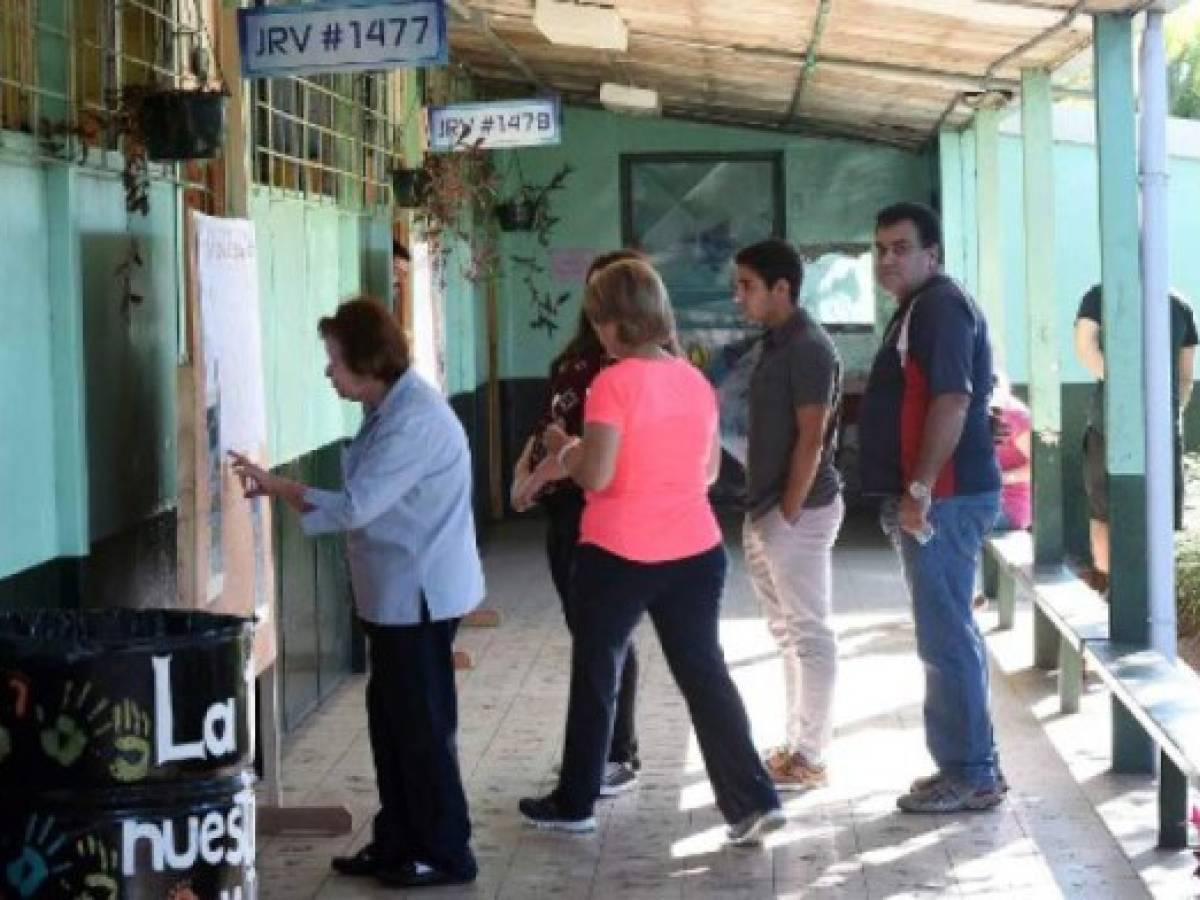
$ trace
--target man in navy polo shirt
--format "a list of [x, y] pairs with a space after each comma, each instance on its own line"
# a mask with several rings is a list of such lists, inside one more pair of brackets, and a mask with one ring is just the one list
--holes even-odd
[[903, 811], [936, 813], [990, 809], [1002, 801], [1006, 787], [999, 773], [989, 708], [986, 646], [971, 614], [975, 575], [983, 541], [998, 516], [1001, 478], [988, 421], [988, 402], [992, 384], [992, 361], [987, 324], [977, 303], [940, 270], [941, 230], [937, 214], [922, 204], [900, 203], [882, 210], [876, 218], [876, 280], [898, 303], [874, 362], [859, 412], [860, 460], [863, 492], [882, 497], [881, 523], [897, 549], [913, 605], [917, 647], [926, 675], [924, 718], [927, 745], [938, 772], [916, 780], [897, 804]]

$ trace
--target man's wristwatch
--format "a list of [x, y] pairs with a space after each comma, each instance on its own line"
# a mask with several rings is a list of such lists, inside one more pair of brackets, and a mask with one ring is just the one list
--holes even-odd
[[912, 498], [923, 502], [927, 502], [931, 500], [931, 491], [929, 486], [919, 481], [915, 481], [910, 482], [907, 488], [907, 492]]

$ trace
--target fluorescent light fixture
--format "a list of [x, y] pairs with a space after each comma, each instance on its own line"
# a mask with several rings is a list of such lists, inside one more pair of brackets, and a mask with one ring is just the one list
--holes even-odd
[[600, 90], [600, 102], [606, 108], [614, 112], [636, 115], [658, 115], [661, 110], [660, 100], [657, 91], [610, 83], [602, 83]]
[[536, 28], [553, 44], [621, 52], [626, 52], [628, 47], [628, 32], [625, 24], [614, 7], [573, 2], [567, 0], [536, 0], [533, 21]]

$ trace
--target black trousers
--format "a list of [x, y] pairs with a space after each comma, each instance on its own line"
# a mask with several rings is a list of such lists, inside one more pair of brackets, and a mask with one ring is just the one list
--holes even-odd
[[408, 626], [364, 624], [370, 652], [367, 704], [369, 734], [377, 778], [380, 809], [374, 820], [374, 844], [379, 857], [395, 863], [419, 861], [463, 877], [474, 876], [477, 866], [470, 848], [470, 821], [457, 758], [457, 702], [451, 646], [460, 620], [454, 619]]
[[[552, 580], [559, 596], [568, 630], [574, 636], [571, 594], [571, 579], [574, 568], [584, 502], [583, 497], [575, 491], [560, 491], [547, 497], [544, 502], [548, 515], [546, 549]], [[636, 768], [640, 767], [635, 717], [637, 685], [639, 670], [635, 647], [630, 640], [622, 668], [616, 702], [614, 725], [607, 758], [609, 762], [626, 763]]]
[[[1104, 433], [1090, 424], [1085, 430], [1083, 444], [1085, 493], [1088, 499], [1088, 514], [1090, 519], [1107, 523], [1109, 519], [1108, 498], [1108, 480], [1106, 456], [1106, 443]], [[1177, 532], [1183, 530], [1184, 492], [1184, 479], [1182, 461], [1183, 449], [1181, 433], [1176, 429], [1174, 440], [1174, 527]]]
[[780, 806], [778, 796], [754, 745], [745, 709], [727, 668], [719, 641], [720, 602], [727, 563], [722, 546], [696, 556], [664, 563], [644, 564], [630, 561], [588, 544], [578, 549], [574, 585], [576, 633], [573, 645], [571, 684], [563, 760], [555, 797], [566, 816], [590, 816], [604, 770], [604, 754], [613, 724], [618, 675], [632, 632], [645, 612], [650, 615], [671, 672], [686, 701], [718, 807], [728, 823]]

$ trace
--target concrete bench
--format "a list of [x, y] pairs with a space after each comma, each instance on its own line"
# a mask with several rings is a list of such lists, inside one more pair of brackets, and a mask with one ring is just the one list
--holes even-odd
[[1159, 847], [1182, 848], [1187, 846], [1188, 782], [1200, 779], [1200, 678], [1187, 666], [1170, 661], [1154, 650], [1101, 640], [1087, 642], [1085, 651], [1116, 700], [1121, 703], [1159, 749]]
[[984, 552], [984, 588], [998, 600], [1000, 628], [1012, 628], [1017, 593], [1026, 592], [1034, 603], [1034, 664], [1045, 669], [1057, 668], [1061, 712], [1078, 712], [1083, 683], [1084, 658], [1089, 659], [1113, 696], [1159, 749], [1159, 847], [1180, 848], [1187, 846], [1188, 780], [1200, 782], [1200, 677], [1188, 667], [1171, 662], [1154, 650], [1109, 641], [1109, 604], [1065, 566], [1034, 567], [1032, 537], [1024, 532], [1011, 532], [988, 539]]
[[995, 535], [988, 539], [984, 547], [983, 566], [984, 592], [997, 600], [999, 609], [999, 627], [1005, 631], [1013, 627], [1018, 584], [1031, 580], [1034, 555], [1031, 535], [1024, 531], [1014, 531]]
[[[1060, 706], [1063, 713], [1078, 711], [1083, 682], [1083, 653], [1088, 642], [1108, 639], [1108, 607], [1098, 595], [1065, 566], [1035, 567], [1032, 537], [1024, 530], [995, 535], [986, 542], [984, 556], [992, 570], [993, 590], [999, 606], [999, 628], [1006, 629], [1013, 627], [1017, 594], [1024, 591], [1034, 603], [1034, 664], [1043, 669], [1057, 669]], [[985, 586], [989, 576], [985, 568]]]
[[1033, 572], [1035, 664], [1044, 669], [1057, 668], [1060, 709], [1064, 714], [1078, 711], [1083, 687], [1085, 650], [1092, 642], [1108, 640], [1109, 634], [1109, 608], [1100, 596], [1065, 566], [1037, 570]]

